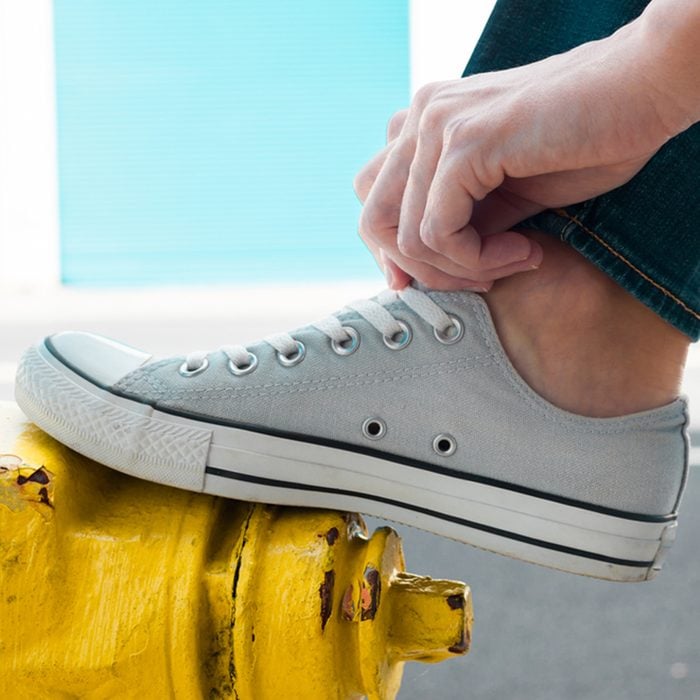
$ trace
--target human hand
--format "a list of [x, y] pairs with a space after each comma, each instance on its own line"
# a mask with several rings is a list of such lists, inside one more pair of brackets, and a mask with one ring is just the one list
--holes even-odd
[[524, 67], [429, 85], [418, 91], [408, 111], [397, 114], [389, 125], [388, 144], [356, 177], [356, 191], [364, 204], [359, 233], [388, 273], [391, 288], [402, 288], [412, 277], [431, 287], [446, 289], [469, 288], [487, 289], [495, 279], [538, 266], [542, 254], [538, 244], [508, 228], [545, 208], [559, 207], [588, 199], [623, 184], [636, 174], [666, 140], [677, 133], [659, 105], [667, 98], [647, 78], [644, 62], [649, 38], [634, 30], [633, 23], [607, 38]]

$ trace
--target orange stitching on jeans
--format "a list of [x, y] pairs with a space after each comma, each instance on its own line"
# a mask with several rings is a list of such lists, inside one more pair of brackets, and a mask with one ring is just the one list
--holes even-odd
[[586, 226], [578, 219], [567, 212], [563, 209], [555, 209], [554, 212], [570, 220], [590, 235], [610, 252], [665, 295], [667, 296], [695, 318], [700, 320], [700, 313], [696, 312], [690, 308], [682, 301], [643, 272], [613, 248], [597, 234]]

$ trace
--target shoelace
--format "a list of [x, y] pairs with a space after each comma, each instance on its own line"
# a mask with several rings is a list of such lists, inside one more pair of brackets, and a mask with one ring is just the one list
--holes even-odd
[[[425, 293], [412, 287], [408, 287], [398, 292], [387, 290], [381, 292], [375, 300], [365, 299], [350, 303], [343, 310], [355, 311], [380, 333], [388, 347], [398, 349], [407, 345], [411, 338], [410, 328], [402, 321], [393, 316], [385, 306], [399, 299], [434, 329], [434, 334], [441, 342], [449, 344], [461, 338], [462, 326], [457, 318], [448, 314]], [[311, 325], [330, 339], [333, 349], [340, 354], [351, 354], [359, 344], [359, 336], [353, 328], [344, 325], [336, 315], [332, 315]], [[277, 351], [279, 361], [286, 365], [296, 364], [303, 358], [305, 351], [303, 344], [288, 333], [281, 332], [262, 338]], [[257, 357], [242, 345], [226, 345], [219, 348], [227, 357], [230, 362], [229, 366], [235, 373], [244, 374], [253, 370], [257, 364]], [[182, 373], [197, 373], [208, 365], [208, 351], [196, 351], [188, 354], [181, 368]]]

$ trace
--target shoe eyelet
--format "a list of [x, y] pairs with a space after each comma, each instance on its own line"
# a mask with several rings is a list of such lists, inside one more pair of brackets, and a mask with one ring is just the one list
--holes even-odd
[[192, 370], [188, 369], [186, 361], [181, 364], [179, 368], [179, 374], [184, 377], [189, 378], [197, 375], [205, 371], [209, 366], [209, 360], [205, 357], [202, 362], [200, 366]]
[[378, 440], [385, 436], [387, 430], [385, 422], [379, 418], [373, 417], [365, 420], [362, 425], [362, 432], [365, 437], [371, 440]]
[[408, 346], [412, 339], [412, 331], [409, 325], [400, 319], [396, 319], [401, 329], [398, 333], [391, 337], [383, 336], [383, 342], [390, 350], [400, 350]]
[[360, 335], [353, 327], [347, 326], [343, 326], [343, 330], [348, 334], [349, 339], [343, 342], [338, 342], [334, 340], [331, 340], [331, 347], [336, 354], [342, 356], [348, 356], [355, 352], [358, 348], [360, 344]]
[[258, 365], [258, 357], [254, 353], [250, 352], [248, 354], [248, 363], [244, 366], [239, 366], [233, 363], [230, 359], [228, 363], [228, 368], [231, 373], [236, 376], [244, 376], [254, 371]]
[[448, 434], [439, 434], [433, 439], [432, 446], [435, 453], [441, 456], [446, 457], [453, 455], [457, 448], [457, 444], [455, 438]]
[[451, 314], [448, 314], [451, 324], [443, 330], [437, 328], [433, 328], [433, 332], [436, 339], [441, 343], [445, 345], [450, 345], [456, 343], [461, 340], [464, 334], [464, 328], [463, 324], [459, 318]]
[[296, 343], [297, 351], [292, 355], [286, 356], [279, 352], [277, 354], [277, 358], [280, 364], [286, 367], [291, 367], [297, 365], [304, 359], [306, 352], [305, 344], [297, 340]]

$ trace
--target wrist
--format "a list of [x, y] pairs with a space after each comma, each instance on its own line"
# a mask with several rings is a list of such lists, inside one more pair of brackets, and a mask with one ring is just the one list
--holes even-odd
[[668, 131], [669, 138], [678, 134], [700, 120], [700, 84], [696, 78], [700, 69], [700, 47], [697, 40], [700, 29], [700, 4], [693, 0], [654, 0], [640, 17], [628, 26], [630, 43], [632, 43], [638, 71], [647, 84], [649, 97], [655, 109]]

